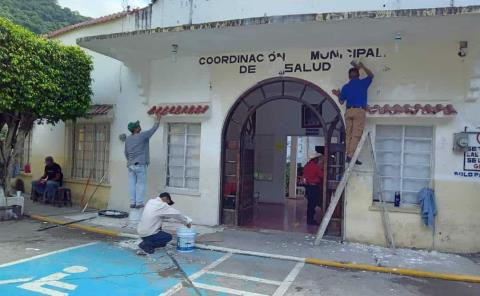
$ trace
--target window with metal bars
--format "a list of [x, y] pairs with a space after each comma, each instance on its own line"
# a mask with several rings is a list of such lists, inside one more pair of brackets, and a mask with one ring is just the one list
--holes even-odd
[[[406, 126], [384, 125], [376, 125], [375, 147], [378, 175], [381, 181], [382, 188], [375, 184], [374, 192], [380, 192], [383, 188], [383, 197], [386, 202], [394, 202], [394, 198], [395, 192], [400, 192], [401, 202], [407, 204], [418, 204], [417, 194], [423, 187], [431, 187], [432, 183], [433, 169], [433, 127], [429, 126]], [[375, 201], [379, 197], [374, 197]]]
[[20, 152], [17, 156], [17, 162], [21, 171], [25, 171], [24, 170], [26, 164], [30, 164], [31, 146], [32, 142], [32, 138], [31, 136], [32, 132], [30, 131], [24, 140], [22, 148]]
[[196, 123], [170, 123], [168, 126], [168, 139], [167, 143], [168, 147], [167, 162], [167, 178], [166, 183], [168, 187], [192, 190], [198, 190], [199, 186], [200, 154], [200, 147], [201, 125]]
[[103, 183], [109, 183], [109, 154], [110, 132], [110, 123], [75, 123], [72, 128], [73, 140], [71, 158], [71, 177], [75, 179], [88, 179], [99, 182], [103, 177]]

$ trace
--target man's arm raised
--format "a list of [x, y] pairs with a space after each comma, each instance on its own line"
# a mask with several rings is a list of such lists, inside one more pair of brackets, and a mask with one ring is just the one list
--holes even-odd
[[359, 64], [358, 62], [357, 68], [359, 69], [363, 69], [363, 70], [367, 75], [369, 77], [373, 78], [374, 76], [373, 72], [368, 68], [361, 62]]

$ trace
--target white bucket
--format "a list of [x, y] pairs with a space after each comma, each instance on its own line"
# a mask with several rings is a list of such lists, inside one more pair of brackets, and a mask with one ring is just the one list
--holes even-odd
[[129, 221], [132, 223], [138, 223], [140, 220], [143, 212], [143, 208], [139, 209], [131, 209], [129, 213]]
[[195, 247], [195, 239], [196, 233], [193, 229], [185, 227], [179, 227], [181, 228], [177, 228], [176, 232], [177, 238], [177, 251], [182, 252], [193, 252]]

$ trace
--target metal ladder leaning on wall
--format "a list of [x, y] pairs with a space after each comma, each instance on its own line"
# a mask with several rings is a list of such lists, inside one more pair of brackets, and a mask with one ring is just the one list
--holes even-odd
[[374, 143], [370, 132], [364, 132], [358, 144], [353, 156], [344, 173], [331, 200], [328, 208], [324, 215], [316, 236], [315, 245], [319, 245], [322, 238], [330, 221], [334, 211], [348, 183], [351, 174], [360, 153], [368, 138], [370, 145], [370, 151], [372, 156], [374, 167], [374, 182], [376, 182], [379, 189], [379, 199], [381, 206], [381, 214], [384, 231], [387, 244], [390, 248], [395, 249], [395, 245], [387, 208], [383, 196], [383, 183], [378, 172], [375, 150], [374, 149]]

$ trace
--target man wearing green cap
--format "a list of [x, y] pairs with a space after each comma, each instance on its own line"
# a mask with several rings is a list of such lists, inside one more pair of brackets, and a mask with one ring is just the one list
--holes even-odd
[[146, 183], [146, 175], [147, 167], [149, 164], [150, 159], [149, 154], [149, 140], [159, 127], [161, 115], [157, 114], [154, 126], [149, 131], [141, 132], [140, 121], [130, 122], [128, 125], [128, 130], [132, 133], [126, 138], [125, 145], [125, 154], [127, 162], [129, 181], [129, 186], [130, 208], [142, 208], [144, 205], [144, 199]]

